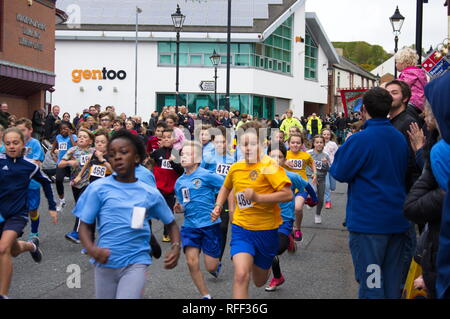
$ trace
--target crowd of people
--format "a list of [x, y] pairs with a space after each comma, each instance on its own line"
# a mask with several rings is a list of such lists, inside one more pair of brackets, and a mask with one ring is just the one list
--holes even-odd
[[[13, 117], [6, 102], [1, 104], [0, 121], [0, 298], [7, 298], [12, 276], [12, 258], [28, 251], [36, 263], [42, 260], [39, 229], [40, 187], [44, 190], [52, 220], [56, 224], [68, 201], [64, 186], [65, 178], [69, 179], [75, 206], [73, 210], [74, 226], [64, 237], [73, 243], [82, 245], [81, 253], [89, 255], [95, 267], [96, 298], [141, 298], [147, 269], [153, 258], [160, 258], [163, 250], [151, 230], [156, 219], [164, 224], [163, 242], [171, 244], [164, 258], [165, 269], [176, 268], [181, 251], [185, 254], [188, 269], [202, 299], [212, 298], [199, 265], [202, 252], [206, 271], [216, 278], [223, 272], [222, 261], [230, 231], [230, 249], [234, 270], [232, 294], [233, 298], [247, 298], [249, 282], [273, 292], [285, 282], [278, 257], [286, 251], [294, 254], [303, 238], [302, 223], [304, 206], [315, 207], [315, 223], [322, 223], [322, 209], [332, 209], [332, 195], [337, 181], [348, 184], [348, 200], [345, 220], [360, 298], [400, 298], [412, 260], [422, 266], [423, 274], [415, 280], [415, 287], [426, 291], [429, 298], [450, 297], [450, 226], [448, 190], [450, 148], [448, 100], [450, 77], [448, 73], [419, 89], [408, 83], [413, 76], [401, 78], [369, 90], [364, 96], [361, 111], [348, 117], [336, 114], [322, 118], [314, 114], [296, 119], [292, 110], [268, 120], [239, 112], [202, 108], [194, 115], [184, 107], [167, 106], [159, 113], [154, 111], [147, 123], [140, 117], [117, 114], [114, 106], [93, 105], [71, 119], [69, 112], [60, 116], [61, 108], [55, 105], [46, 117], [44, 110], [35, 111], [31, 119]], [[399, 69], [421, 76], [420, 72], [404, 64], [402, 53], [397, 59]], [[373, 265], [379, 268], [380, 285], [369, 284]], [[29, 219], [31, 227], [28, 241], [20, 241]], [[183, 214], [183, 225], [179, 227], [173, 214]], [[53, 197], [52, 182], [56, 185], [57, 201]]]

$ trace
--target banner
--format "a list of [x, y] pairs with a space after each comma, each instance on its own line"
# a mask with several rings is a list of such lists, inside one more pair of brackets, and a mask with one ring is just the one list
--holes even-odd
[[352, 90], [339, 90], [344, 108], [345, 116], [348, 117], [348, 114], [352, 112], [359, 112], [362, 105], [362, 99], [365, 93], [368, 89], [356, 89]]

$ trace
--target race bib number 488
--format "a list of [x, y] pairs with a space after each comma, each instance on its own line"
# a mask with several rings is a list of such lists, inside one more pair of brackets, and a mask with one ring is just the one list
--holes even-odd
[[297, 169], [299, 170], [303, 168], [303, 160], [299, 159], [291, 159], [292, 167], [293, 169]]
[[241, 193], [236, 193], [237, 202], [240, 209], [244, 209], [253, 207], [253, 206], [252, 202], [246, 199], [243, 192], [239, 192]]

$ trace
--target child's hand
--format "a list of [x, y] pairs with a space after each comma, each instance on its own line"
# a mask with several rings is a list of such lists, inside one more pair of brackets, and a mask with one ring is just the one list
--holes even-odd
[[178, 201], [174, 206], [173, 208], [174, 212], [179, 214], [184, 212], [183, 206], [182, 206]]
[[167, 269], [172, 269], [177, 266], [178, 260], [179, 260], [181, 247], [178, 245], [176, 246], [172, 245], [172, 249], [166, 254], [164, 261], [164, 268]]
[[81, 176], [78, 176], [73, 180], [72, 185], [77, 185], [81, 180]]
[[95, 259], [95, 260], [101, 264], [106, 264], [108, 261], [110, 254], [110, 253], [109, 249], [105, 248], [95, 247], [90, 253], [88, 250], [89, 255]]
[[422, 275], [420, 276], [414, 280], [414, 288], [420, 290], [420, 289], [424, 289], [426, 290], [427, 288], [424, 282], [423, 277]]
[[57, 211], [53, 210], [49, 210], [49, 213], [53, 220], [53, 224], [55, 224], [55, 226], [58, 222], [58, 216]]
[[222, 209], [218, 206], [216, 205], [213, 210], [211, 214], [211, 219], [213, 222], [217, 220], [220, 216], [221, 212]]
[[169, 159], [171, 161], [175, 161], [176, 159], [177, 158], [173, 155], [171, 155]]
[[317, 175], [315, 175], [312, 180], [311, 184], [318, 185], [317, 179]]
[[244, 195], [245, 199], [246, 199], [250, 201], [257, 202], [257, 194], [254, 190], [250, 188], [246, 188], [244, 191]]
[[289, 167], [289, 168], [293, 168], [293, 164], [292, 160], [287, 160], [285, 163], [285, 165]]

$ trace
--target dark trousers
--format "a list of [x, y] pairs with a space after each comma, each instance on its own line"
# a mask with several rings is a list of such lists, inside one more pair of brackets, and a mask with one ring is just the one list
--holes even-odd
[[64, 177], [70, 177], [70, 167], [68, 166], [64, 168], [56, 168], [56, 186], [57, 192], [59, 196], [64, 196], [64, 187], [63, 183], [64, 181]]
[[[79, 198], [83, 192], [84, 192], [88, 185], [80, 189], [73, 187], [72, 186], [72, 191], [75, 203], [76, 204]], [[73, 231], [78, 232], [80, 221], [78, 217], [76, 217], [74, 226]], [[95, 225], [94, 227], [94, 232], [95, 230]]]

